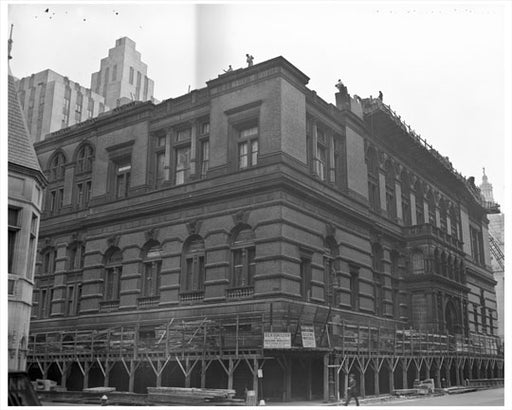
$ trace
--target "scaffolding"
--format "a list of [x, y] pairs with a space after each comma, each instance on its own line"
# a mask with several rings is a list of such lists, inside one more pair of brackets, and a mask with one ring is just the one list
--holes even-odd
[[[128, 390], [134, 392], [135, 373], [142, 362], [149, 366], [155, 374], [156, 387], [162, 387], [162, 372], [171, 363], [182, 372], [185, 387], [191, 387], [191, 375], [195, 371], [200, 373], [200, 387], [206, 388], [206, 372], [214, 362], [227, 375], [227, 389], [233, 389], [235, 371], [242, 362], [246, 364], [252, 376], [252, 389], [257, 392], [259, 388], [258, 374], [267, 360], [276, 360], [286, 378], [284, 400], [291, 400], [292, 359], [303, 363], [304, 356], [324, 361], [324, 399], [328, 400], [340, 395], [340, 375], [356, 370], [361, 376], [361, 395], [365, 395], [364, 375], [371, 370], [375, 378], [373, 393], [379, 394], [378, 374], [388, 368], [393, 380], [395, 372], [402, 372], [402, 387], [410, 384], [407, 373], [409, 367], [414, 366], [418, 379], [422, 371], [429, 375], [434, 368], [436, 384], [441, 385], [441, 371], [446, 372], [447, 379], [456, 368], [455, 384], [468, 378], [496, 377], [503, 370], [503, 357], [496, 337], [473, 334], [468, 336], [423, 331], [396, 325], [380, 325], [370, 322], [366, 324], [334, 320], [330, 310], [299, 306], [281, 312], [258, 312], [212, 317], [204, 316], [180, 318], [171, 318], [168, 322], [150, 323], [143, 322], [93, 330], [72, 329], [34, 333], [30, 335], [28, 357], [29, 369], [35, 365], [45, 379], [51, 365], [57, 366], [64, 387], [71, 366], [78, 366], [83, 377], [83, 388], [89, 387], [89, 371], [93, 365], [101, 370], [104, 386], [109, 386], [109, 374], [114, 365], [121, 363], [129, 379]], [[290, 345], [281, 349], [265, 345], [265, 335], [270, 332], [280, 332], [289, 335]], [[314, 335], [314, 347], [305, 346], [303, 330], [306, 326]], [[389, 390], [394, 390], [394, 380], [390, 382]]]

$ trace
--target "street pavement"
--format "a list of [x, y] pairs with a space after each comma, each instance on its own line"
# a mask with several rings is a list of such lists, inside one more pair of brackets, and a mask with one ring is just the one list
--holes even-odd
[[422, 398], [400, 399], [401, 398], [385, 402], [376, 402], [365, 404], [371, 406], [465, 406], [504, 406], [504, 388], [496, 388], [494, 389], [482, 390], [474, 392], [465, 393]]

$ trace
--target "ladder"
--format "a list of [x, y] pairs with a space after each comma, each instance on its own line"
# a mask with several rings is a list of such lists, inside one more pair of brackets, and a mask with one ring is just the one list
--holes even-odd
[[500, 242], [490, 233], [489, 232], [490, 249], [493, 256], [496, 260], [503, 271], [504, 269], [504, 255], [502, 251]]

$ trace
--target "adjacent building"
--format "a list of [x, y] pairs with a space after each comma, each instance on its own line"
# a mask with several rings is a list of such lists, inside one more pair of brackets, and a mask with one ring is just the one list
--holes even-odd
[[134, 101], [151, 101], [153, 97], [154, 82], [147, 75], [147, 66], [141, 59], [141, 55], [136, 49], [136, 43], [128, 37], [122, 37], [116, 41], [115, 47], [110, 49], [107, 57], [101, 60], [100, 70], [91, 75], [91, 89], [96, 93], [103, 96], [107, 106], [114, 108], [127, 102]]
[[93, 118], [110, 109], [132, 101], [145, 101], [153, 99], [154, 82], [147, 77], [147, 65], [141, 61], [141, 55], [135, 48], [135, 42], [126, 37], [116, 40], [116, 47], [110, 49], [108, 57], [102, 59], [100, 71], [91, 75], [91, 87], [87, 88], [72, 80], [49, 69], [31, 75], [20, 79], [17, 84], [18, 94], [30, 134], [34, 143], [43, 140], [47, 134]]
[[436, 383], [461, 384], [465, 379], [503, 378], [503, 358], [498, 349], [495, 288], [488, 239], [488, 209], [473, 181], [460, 176], [448, 161], [416, 134], [380, 99], [352, 97], [341, 83], [333, 106], [306, 87], [310, 78], [285, 59], [278, 57], [244, 69], [232, 71], [207, 82], [206, 87], [156, 104], [150, 101], [125, 104], [89, 121], [53, 133], [35, 147], [48, 181], [38, 251], [29, 358], [31, 377], [52, 378], [71, 390], [104, 385], [144, 394], [149, 386], [232, 388], [242, 397], [246, 389], [259, 391], [267, 401], [330, 399], [343, 393], [349, 371], [357, 374], [362, 396], [411, 387], [415, 379], [433, 377]]
[[29, 132], [34, 142], [44, 140], [46, 134], [53, 132], [97, 116], [107, 109], [104, 97], [97, 94], [64, 76], [48, 69], [20, 79], [18, 83], [18, 96], [26, 119]]
[[[504, 323], [505, 318], [504, 307], [504, 268], [505, 264], [504, 255], [504, 243], [505, 237], [504, 233], [505, 229], [503, 212], [489, 215], [489, 237], [491, 252], [491, 265], [496, 283], [496, 300], [498, 309], [497, 312], [497, 334], [504, 343]], [[493, 189], [492, 185], [489, 181], [484, 168], [483, 172], [482, 181], [480, 187], [484, 200], [490, 204], [494, 203]]]
[[46, 185], [46, 179], [39, 165], [37, 157], [25, 123], [17, 96], [14, 78], [9, 71], [8, 80], [8, 327], [8, 371], [24, 371], [26, 367], [33, 288], [34, 284], [34, 270], [36, 257], [43, 191]]

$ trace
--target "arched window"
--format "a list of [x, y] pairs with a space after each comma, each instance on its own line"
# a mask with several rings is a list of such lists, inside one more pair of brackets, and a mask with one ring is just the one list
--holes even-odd
[[386, 162], [386, 173], [385, 177], [386, 191], [386, 205], [389, 218], [396, 218], [397, 213], [396, 210], [396, 204], [395, 181], [395, 174], [394, 167], [391, 161]]
[[248, 225], [241, 225], [234, 229], [232, 233], [231, 251], [232, 253], [232, 278], [231, 282], [233, 287], [254, 286], [255, 262], [255, 255], [254, 232]]
[[205, 278], [205, 252], [204, 241], [200, 235], [193, 235], [186, 240], [183, 247], [182, 258], [182, 277], [181, 288], [182, 292], [198, 291], [203, 290]]
[[120, 294], [120, 282], [122, 271], [122, 254], [119, 248], [115, 247], [111, 247], [105, 255], [104, 290], [104, 301], [115, 301], [119, 300]]
[[53, 182], [64, 179], [65, 170], [65, 166], [66, 160], [64, 155], [61, 151], [57, 151], [52, 157], [49, 162], [48, 173], [48, 179], [50, 183]]
[[380, 211], [380, 203], [379, 180], [379, 165], [376, 150], [372, 147], [368, 148], [366, 157], [368, 174], [368, 187], [369, 203], [371, 208], [377, 211]]
[[424, 194], [423, 187], [422, 183], [418, 180], [415, 185], [415, 191], [416, 223], [419, 225], [424, 224]]
[[82, 242], [74, 241], [69, 245], [67, 249], [68, 265], [68, 270], [82, 269], [84, 265], [84, 260], [85, 246]]
[[156, 241], [148, 241], [142, 249], [142, 273], [141, 296], [144, 297], [150, 297], [159, 296], [160, 292], [160, 274], [162, 261], [160, 244]]
[[402, 210], [402, 214], [403, 222], [405, 226], [411, 225], [411, 217], [410, 194], [410, 183], [408, 175], [406, 171], [403, 171], [401, 175], [401, 188]]
[[436, 207], [435, 200], [432, 191], [429, 191], [427, 195], [428, 210], [429, 218], [429, 223], [433, 226], [437, 226], [436, 223], [436, 211], [435, 213]]
[[424, 256], [422, 251], [418, 249], [417, 249], [415, 250], [414, 250], [411, 256], [412, 273], [415, 275], [425, 274], [425, 265]]
[[76, 166], [75, 173], [78, 174], [82, 173], [91, 172], [92, 170], [94, 155], [93, 147], [89, 144], [85, 144], [80, 147], [76, 157]]
[[337, 269], [336, 262], [336, 258], [338, 255], [338, 246], [334, 237], [328, 236], [325, 241], [324, 260], [324, 285], [325, 301], [329, 304], [337, 304], [336, 295], [334, 290], [334, 286], [336, 282], [336, 273]]

